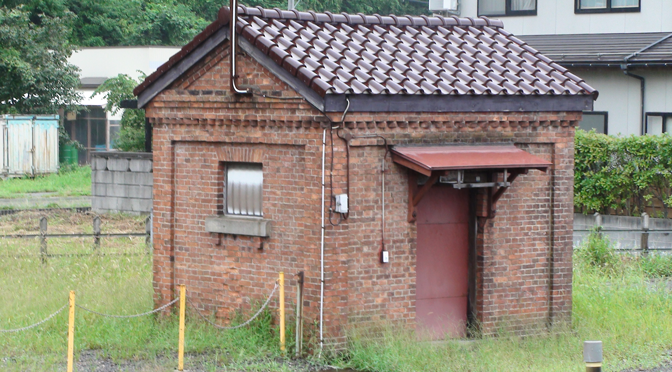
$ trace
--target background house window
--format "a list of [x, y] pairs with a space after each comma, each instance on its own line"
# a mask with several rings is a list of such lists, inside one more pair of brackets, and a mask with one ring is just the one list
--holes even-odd
[[528, 15], [537, 15], [537, 0], [478, 0], [478, 16], [505, 16]]
[[120, 129], [121, 124], [121, 120], [109, 120], [109, 146], [112, 150], [115, 146], [115, 140], [117, 139]]
[[592, 13], [615, 12], [640, 12], [640, 0], [576, 0], [576, 4], [575, 13]]
[[79, 151], [79, 164], [90, 164], [90, 153], [93, 151], [103, 151], [107, 150], [107, 121], [106, 114], [102, 107], [98, 106], [86, 106], [86, 109], [78, 112], [72, 120], [66, 120], [64, 124], [65, 130], [69, 134], [71, 139], [78, 141], [85, 149]]
[[647, 113], [646, 118], [646, 134], [657, 135], [657, 134], [668, 133], [672, 132], [672, 113]]
[[226, 167], [225, 196], [226, 194], [226, 214], [230, 215], [262, 217], [262, 196], [263, 182], [262, 163], [229, 163]]
[[586, 131], [589, 131], [594, 129], [597, 133], [608, 134], [608, 112], [598, 112], [590, 111], [588, 112], [584, 112], [582, 120], [579, 124], [579, 128]]

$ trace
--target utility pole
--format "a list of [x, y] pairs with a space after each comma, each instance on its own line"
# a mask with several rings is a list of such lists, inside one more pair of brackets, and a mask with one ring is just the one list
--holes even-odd
[[290, 10], [290, 11], [295, 9], [295, 4], [294, 0], [288, 0], [288, 10]]

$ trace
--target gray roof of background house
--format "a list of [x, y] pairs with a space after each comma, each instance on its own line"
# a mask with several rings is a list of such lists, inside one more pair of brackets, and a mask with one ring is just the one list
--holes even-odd
[[[634, 55], [627, 62], [638, 64], [648, 63], [655, 64], [672, 65], [672, 32], [656, 32], [654, 33], [625, 33], [591, 34], [536, 35], [517, 36], [522, 40], [548, 57], [562, 65], [581, 65], [588, 64], [616, 66], [624, 62], [627, 57]], [[656, 42], [660, 43], [652, 46]]]

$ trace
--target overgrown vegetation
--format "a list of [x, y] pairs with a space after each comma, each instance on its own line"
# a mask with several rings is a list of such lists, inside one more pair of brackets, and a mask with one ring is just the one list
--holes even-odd
[[575, 184], [574, 199], [576, 207], [586, 213], [600, 212], [606, 214], [611, 210], [617, 214], [633, 216], [638, 215], [650, 208], [654, 209], [653, 217], [669, 218], [672, 205], [672, 138], [669, 134], [621, 137], [610, 136], [596, 133], [577, 130], [575, 145]]
[[557, 325], [546, 334], [526, 337], [521, 337], [505, 333], [494, 337], [484, 337], [469, 343], [450, 341], [443, 343], [418, 342], [412, 331], [390, 326], [380, 327], [374, 337], [369, 333], [356, 330], [350, 333], [348, 350], [344, 359], [339, 361], [341, 365], [364, 371], [390, 372], [439, 371], [495, 371], [502, 372], [535, 371], [564, 372], [585, 370], [582, 357], [582, 343], [586, 340], [602, 340], [604, 345], [605, 370], [616, 371], [633, 368], [654, 368], [669, 360], [672, 340], [672, 294], [665, 284], [670, 278], [671, 256], [638, 257], [615, 254], [608, 240], [595, 233], [574, 254], [573, 310], [572, 323]]
[[66, 171], [61, 172], [44, 176], [40, 176], [33, 178], [11, 178], [4, 180], [0, 180], [0, 198], [12, 198], [27, 197], [31, 193], [53, 192], [57, 196], [76, 196], [91, 195], [91, 169], [88, 165], [81, 167], [75, 167]]
[[[88, 308], [110, 314], [137, 314], [153, 309], [152, 256], [145, 254], [144, 238], [104, 239], [101, 247], [102, 253], [136, 253], [131, 255], [96, 255], [48, 258], [46, 266], [41, 263], [39, 255], [39, 240], [0, 239], [0, 287], [4, 289], [0, 306], [0, 330], [29, 325], [44, 318], [65, 304], [70, 290], [76, 290], [77, 303]], [[130, 319], [106, 318], [77, 309], [75, 347], [78, 355], [86, 350], [99, 350], [103, 357], [111, 357], [114, 361], [145, 360], [157, 366], [157, 370], [175, 370], [178, 333], [178, 323], [175, 314], [167, 317], [147, 316]], [[185, 347], [187, 353], [205, 354], [186, 357], [187, 369], [194, 360], [204, 357], [209, 358], [212, 366], [218, 368], [223, 364], [234, 366], [249, 364], [263, 371], [284, 370], [282, 364], [273, 361], [281, 356], [278, 345], [277, 327], [273, 324], [271, 311], [266, 311], [249, 326], [233, 331], [218, 330], [202, 322], [195, 314], [188, 310]], [[63, 312], [36, 329], [19, 333], [3, 334], [0, 338], [0, 367], [3, 371], [50, 370], [62, 370], [67, 344], [67, 312]], [[50, 251], [54, 250], [58, 253], [76, 253], [91, 252], [92, 238], [84, 239], [54, 239], [49, 241]], [[91, 216], [60, 213], [49, 218], [62, 232], [70, 222], [72, 229], [89, 228]], [[141, 225], [140, 217], [107, 216], [103, 222], [103, 230], [123, 229], [125, 222], [135, 230]], [[0, 216], [0, 228], [12, 229], [18, 223], [35, 224], [33, 220], [26, 222], [24, 215]], [[248, 314], [241, 313], [233, 320], [234, 324], [247, 319]], [[290, 332], [287, 340], [294, 339]]]
[[[82, 46], [164, 45], [184, 45], [216, 18], [221, 6], [228, 5], [228, 1], [202, 0], [109, 0], [105, 1], [89, 0], [8, 0], [2, 4], [11, 8], [23, 4], [30, 14], [32, 20], [37, 22], [42, 15], [60, 17], [65, 14], [74, 13], [77, 17], [71, 21], [72, 35], [68, 38], [71, 43]], [[426, 4], [400, 0], [330, 0], [326, 1], [314, 0], [296, 1], [298, 10], [307, 10], [356, 13], [361, 12], [369, 14], [377, 13], [385, 15], [392, 13], [401, 15], [406, 14], [429, 14]], [[287, 0], [242, 0], [243, 5], [287, 9]]]
[[[144, 128], [145, 120], [145, 111], [142, 109], [125, 109], [122, 115], [121, 126], [120, 130], [114, 141], [114, 147], [122, 151], [145, 151], [145, 132]], [[131, 77], [125, 74], [120, 74], [113, 78], [108, 79], [95, 90], [92, 97], [98, 94], [104, 95], [106, 102], [105, 110], [115, 115], [120, 109], [121, 101], [134, 99], [133, 90], [146, 76], [141, 72], [140, 81], [137, 81]]]

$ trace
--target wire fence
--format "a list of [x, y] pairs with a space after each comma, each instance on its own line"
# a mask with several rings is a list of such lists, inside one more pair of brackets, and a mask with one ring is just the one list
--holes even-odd
[[193, 303], [189, 297], [187, 297], [188, 303], [203, 320], [212, 326], [218, 329], [231, 330], [242, 328], [250, 323], [259, 316], [268, 305], [273, 297], [274, 294], [278, 287], [277, 281], [271, 293], [259, 310], [250, 318], [247, 321], [236, 326], [221, 326], [209, 320], [206, 316], [202, 314], [199, 310]]
[[68, 305], [67, 303], [64, 305], [59, 309], [44, 319], [38, 322], [31, 325], [19, 328], [13, 329], [0, 329], [0, 333], [11, 333], [25, 331], [36, 327], [41, 325], [45, 323], [57, 315], [65, 309]]
[[0, 333], [15, 333], [29, 330], [37, 327], [45, 323], [69, 307], [68, 340], [67, 371], [73, 371], [74, 340], [75, 320], [75, 308], [100, 316], [119, 319], [125, 319], [136, 318], [157, 313], [170, 307], [179, 302], [179, 316], [178, 365], [178, 371], [182, 371], [184, 366], [184, 337], [186, 310], [186, 302], [195, 310], [196, 314], [208, 324], [217, 329], [226, 330], [231, 330], [241, 328], [248, 325], [253, 321], [266, 309], [273, 298], [276, 291], [280, 286], [280, 295], [279, 297], [281, 325], [280, 336], [280, 349], [284, 351], [284, 294], [284, 275], [281, 271], [280, 276], [280, 280], [276, 281], [272, 291], [259, 310], [246, 321], [239, 325], [235, 326], [221, 326], [213, 322], [203, 315], [190, 299], [186, 298], [186, 286], [180, 285], [180, 296], [165, 304], [155, 309], [142, 313], [130, 315], [113, 315], [93, 310], [75, 303], [75, 292], [70, 290], [69, 301], [52, 314], [36, 323], [24, 327], [12, 329], [0, 329]]
[[[267, 308], [279, 286], [277, 280], [271, 292], [259, 310], [246, 321], [240, 325], [227, 327], [228, 326], [221, 326], [213, 322], [200, 312], [197, 306], [192, 302], [190, 298], [184, 296], [190, 306], [194, 309], [196, 314], [207, 323], [218, 329], [229, 330], [238, 329], [250, 324], [253, 321]], [[74, 306], [84, 311], [104, 317], [123, 319], [135, 318], [149, 315], [160, 312], [170, 307], [180, 301], [179, 297], [155, 309], [142, 313], [130, 315], [116, 315], [104, 313], [90, 309], [82, 305], [76, 304]], [[66, 304], [39, 322], [24, 327], [13, 329], [0, 329], [0, 333], [8, 333], [25, 331], [39, 326], [45, 323], [63, 311], [68, 306], [68, 302]]]
[[[102, 232], [101, 227], [101, 220], [99, 216], [94, 216], [93, 221], [93, 233], [48, 233], [48, 220], [46, 216], [42, 216], [39, 221], [39, 233], [17, 234], [10, 234], [0, 235], [0, 241], [4, 239], [39, 239], [39, 250], [34, 253], [26, 253], [26, 249], [22, 249], [21, 252], [9, 253], [0, 254], [0, 257], [8, 257], [19, 258], [40, 256], [44, 263], [47, 258], [58, 257], [78, 257], [87, 256], [95, 254], [100, 255], [142, 255], [151, 253], [151, 243], [152, 219], [149, 215], [145, 220], [145, 232]], [[131, 252], [101, 252], [101, 243], [102, 239], [127, 238], [133, 237], [144, 237], [145, 249]], [[87, 252], [76, 252], [58, 253], [50, 252], [49, 239], [61, 239], [59, 238], [71, 239], [92, 238], [91, 249]]]
[[179, 301], [179, 297], [170, 302], [156, 309], [146, 312], [138, 314], [130, 315], [114, 315], [103, 313], [96, 311], [92, 310], [77, 304], [76, 307], [88, 312], [101, 316], [106, 317], [122, 319], [126, 319], [140, 317], [153, 314], [161, 311], [165, 309]]

